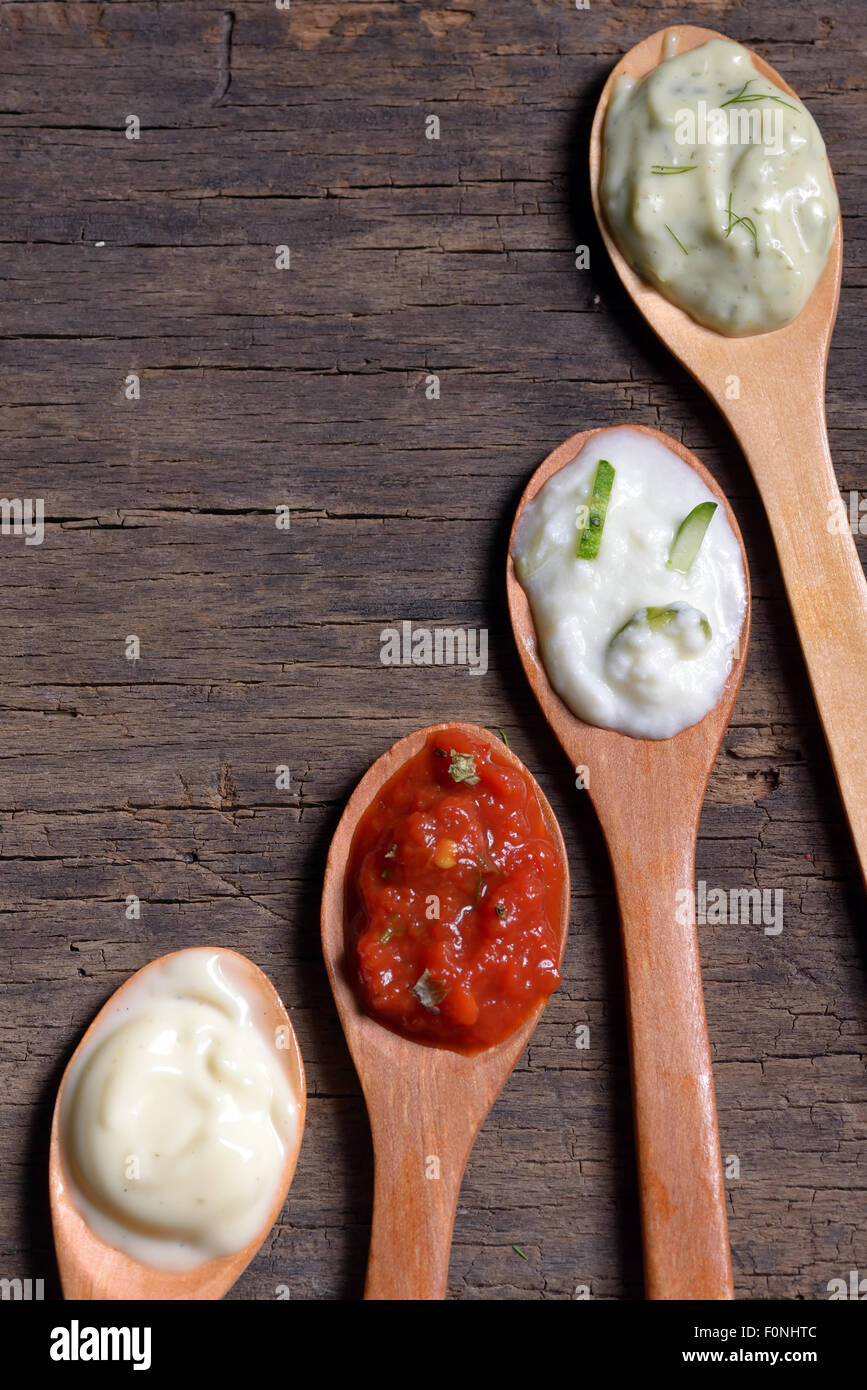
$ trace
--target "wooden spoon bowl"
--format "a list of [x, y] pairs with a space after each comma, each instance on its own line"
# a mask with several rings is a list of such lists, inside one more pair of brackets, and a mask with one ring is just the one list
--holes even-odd
[[570, 904], [568, 865], [562, 835], [550, 805], [530, 773], [501, 740], [479, 725], [451, 722], [423, 728], [398, 741], [370, 767], [349, 800], [334, 835], [327, 860], [321, 914], [322, 943], [326, 968], [342, 1025], [364, 1093], [372, 1131], [375, 1163], [373, 1216], [365, 1298], [383, 1300], [442, 1300], [446, 1295], [451, 1238], [461, 1180], [475, 1136], [533, 1032], [544, 1003], [503, 1043], [471, 1056], [411, 1041], [386, 1028], [362, 1011], [351, 983], [346, 958], [346, 873], [356, 828], [371, 803], [397, 771], [423, 748], [430, 734], [449, 731], [467, 734], [497, 749], [497, 755], [521, 771], [535, 790], [546, 827], [561, 858], [564, 880], [561, 908], [559, 962], [568, 936]]
[[103, 1241], [93, 1232], [73, 1200], [74, 1183], [64, 1155], [62, 1118], [65, 1092], [71, 1069], [100, 1026], [144, 973], [185, 952], [172, 952], [149, 963], [123, 983], [94, 1018], [66, 1067], [55, 1103], [49, 1148], [49, 1191], [54, 1240], [64, 1298], [74, 1300], [218, 1300], [230, 1289], [265, 1240], [282, 1208], [295, 1171], [303, 1133], [306, 1109], [306, 1081], [300, 1049], [286, 1009], [270, 980], [249, 959], [231, 950], [215, 948], [192, 948], [216, 954], [227, 977], [244, 991], [246, 997], [257, 1002], [261, 1028], [274, 1036], [279, 1027], [288, 1046], [277, 1051], [299, 1106], [296, 1141], [287, 1151], [281, 1183], [260, 1233], [246, 1246], [236, 1253], [214, 1258], [186, 1271], [165, 1270], [146, 1265]]
[[512, 555], [516, 529], [525, 507], [554, 473], [573, 461], [591, 437], [611, 430], [592, 430], [573, 436], [557, 448], [533, 475], [519, 503], [510, 541], [506, 580], [511, 621], [523, 667], [540, 706], [571, 763], [582, 775], [602, 826], [612, 864], [621, 916], [647, 1291], [651, 1299], [716, 1299], [733, 1297], [730, 1259], [710, 1053], [704, 1010], [695, 922], [679, 920], [677, 908], [693, 890], [695, 847], [703, 795], [742, 680], [750, 629], [749, 575], [739, 527], [725, 495], [697, 458], [679, 442], [649, 428], [630, 425], [614, 428], [634, 430], [655, 438], [693, 468], [720, 504], [740, 545], [747, 587], [747, 607], [738, 647], [720, 701], [701, 721], [666, 740], [644, 740], [590, 725], [577, 718], [554, 691], [540, 657], [530, 603], [515, 571]]
[[[614, 83], [622, 72], [639, 80], [661, 62], [666, 34], [677, 34], [677, 54], [725, 36], [710, 29], [678, 24], [652, 34], [625, 54], [611, 73], [600, 96], [591, 131], [589, 158], [591, 197], [602, 238], [617, 273], [640, 312], [682, 364], [708, 392], [742, 446], [766, 508], [791, 608], [862, 872], [867, 881], [867, 703], [862, 696], [867, 679], [867, 585], [849, 527], [830, 524], [842, 502], [828, 446], [824, 399], [826, 364], [838, 305], [842, 265], [842, 227], [840, 215], [826, 266], [806, 306], [791, 323], [774, 331], [747, 337], [727, 337], [701, 325], [636, 273], [619, 249], [606, 221], [600, 195], [604, 126]], [[798, 97], [769, 64], [751, 52], [756, 69], [783, 92]]]

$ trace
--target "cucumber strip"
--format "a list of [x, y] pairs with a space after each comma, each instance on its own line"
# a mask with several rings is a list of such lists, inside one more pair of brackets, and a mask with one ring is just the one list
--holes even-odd
[[664, 630], [677, 616], [679, 610], [672, 607], [649, 606], [645, 611], [646, 620], [650, 628], [655, 631]]
[[[670, 607], [648, 607], [646, 611], [648, 624], [652, 630], [656, 631], [665, 629], [685, 609]], [[706, 615], [701, 614], [700, 625], [706, 640], [710, 641], [712, 634], [711, 627]]]
[[719, 504], [713, 502], [705, 501], [693, 508], [680, 525], [673, 541], [667, 563], [668, 567], [685, 574], [689, 572], [701, 547], [707, 528]]
[[[691, 605], [681, 604], [677, 606], [651, 606], [637, 610], [613, 635], [609, 642], [610, 648], [624, 632], [635, 625], [643, 623], [653, 631], [663, 631], [683, 612], [692, 609]], [[702, 612], [700, 618], [700, 627], [707, 641], [711, 641], [712, 633], [710, 622]]]
[[609, 461], [602, 459], [598, 463], [588, 507], [588, 517], [579, 539], [576, 557], [584, 559], [595, 559], [598, 555], [605, 518], [615, 476], [615, 470]]

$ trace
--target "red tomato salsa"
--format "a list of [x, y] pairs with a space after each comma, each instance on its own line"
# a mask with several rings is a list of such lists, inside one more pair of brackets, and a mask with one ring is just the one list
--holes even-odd
[[379, 1022], [416, 1041], [472, 1054], [508, 1038], [559, 985], [560, 922], [564, 875], [561, 856], [546, 827], [535, 791], [527, 776], [485, 741], [457, 730], [430, 734], [423, 749], [406, 763], [383, 788], [358, 825], [352, 846], [348, 884], [349, 958], [354, 960], [355, 983], [363, 1008]]

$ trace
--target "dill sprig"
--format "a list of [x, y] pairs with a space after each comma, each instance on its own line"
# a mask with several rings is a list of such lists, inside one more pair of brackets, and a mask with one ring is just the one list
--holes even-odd
[[753, 238], [756, 256], [759, 256], [758, 234], [755, 222], [750, 217], [737, 215], [732, 208], [733, 191], [730, 191], [727, 210], [729, 219], [729, 223], [725, 233], [728, 238], [736, 225], [742, 225]]
[[665, 227], [680, 248], [684, 255], [688, 255], [689, 253], [687, 249], [680, 240], [668, 224], [664, 224]]
[[735, 96], [722, 103], [721, 108], [736, 104], [745, 104], [759, 102], [765, 100], [773, 101], [783, 105], [797, 113], [798, 108], [781, 98], [769, 93], [753, 94], [745, 95], [747, 87], [757, 79], [749, 79]]

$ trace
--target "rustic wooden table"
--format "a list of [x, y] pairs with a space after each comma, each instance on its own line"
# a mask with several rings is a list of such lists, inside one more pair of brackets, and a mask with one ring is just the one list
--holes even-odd
[[[319, 958], [318, 901], [325, 851], [346, 796], [370, 761], [413, 726], [454, 716], [504, 728], [560, 814], [572, 864], [575, 906], [564, 983], [476, 1144], [462, 1192], [452, 1252], [451, 1295], [464, 1298], [637, 1298], [641, 1275], [616, 911], [604, 846], [590, 810], [534, 706], [513, 651], [501, 578], [510, 516], [527, 477], [553, 444], [577, 429], [629, 420], [660, 426], [692, 447], [726, 487], [745, 533], [755, 592], [754, 635], [744, 688], [707, 792], [697, 873], [710, 887], [783, 890], [784, 931], [772, 936], [754, 922], [700, 928], [738, 1296], [826, 1299], [829, 1280], [867, 1272], [864, 899], [764, 517], [742, 456], [711, 406], [632, 313], [598, 245], [583, 171], [589, 122], [603, 79], [621, 51], [670, 19], [708, 24], [758, 48], [808, 101], [825, 135], [842, 200], [846, 250], [843, 297], [829, 368], [828, 417], [841, 490], [867, 496], [863, 456], [864, 98], [857, 1], [686, 6], [549, 0], [332, 0], [161, 3], [1, 3], [3, 495], [45, 499], [44, 543], [0, 535], [2, 589], [0, 843], [3, 949], [0, 1276], [42, 1277], [55, 1296], [44, 1165], [53, 1095], [69, 1050], [109, 992], [152, 956], [183, 945], [222, 943], [245, 952], [270, 973], [293, 1013], [309, 1070], [309, 1121], [297, 1177], [280, 1223], [232, 1297], [358, 1298], [362, 1288], [371, 1195], [369, 1129]], [[380, 632], [402, 622], [487, 628], [490, 669], [382, 666]], [[590, 270], [575, 269], [575, 246], [590, 246]]]

